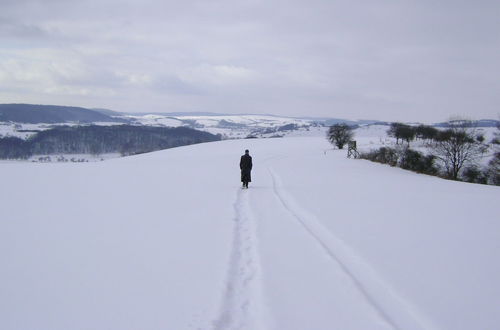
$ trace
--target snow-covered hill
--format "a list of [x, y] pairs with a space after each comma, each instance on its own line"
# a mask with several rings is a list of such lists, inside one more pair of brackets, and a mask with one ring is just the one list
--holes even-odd
[[129, 116], [123, 117], [142, 125], [167, 126], [187, 126], [215, 134], [220, 134], [225, 138], [266, 137], [278, 137], [300, 134], [310, 135], [319, 132], [324, 132], [324, 126], [322, 121], [311, 119], [306, 119], [268, 115], [196, 115], [182, 114], [173, 116], [148, 114], [150, 115], [141, 115]]
[[[500, 253], [500, 188], [443, 180], [361, 160], [346, 160], [345, 151], [332, 150], [323, 137], [234, 140], [196, 145], [96, 163], [74, 164], [0, 163], [0, 202], [0, 329], [120, 329], [224, 329], [275, 330], [332, 329], [354, 330], [399, 329], [496, 329], [500, 323]], [[239, 180], [238, 158], [247, 147], [254, 159], [253, 181], [249, 190], [241, 190]]]
[[[101, 122], [85, 123], [77, 122], [45, 123], [33, 124], [14, 122], [0, 122], [0, 136], [14, 136], [26, 138], [34, 134], [39, 131], [46, 130], [59, 125], [119, 125], [125, 123], [136, 125], [163, 127], [175, 127], [184, 126], [208, 132], [214, 134], [219, 134], [225, 139], [253, 137], [278, 137], [298, 135], [324, 135], [325, 128], [328, 123], [343, 120], [329, 119], [307, 119], [269, 115], [204, 115], [180, 114], [172, 115], [160, 114], [128, 115], [122, 114], [117, 116], [112, 116], [118, 121], [114, 122]], [[362, 121], [363, 124], [369, 123], [371, 121]], [[354, 124], [358, 122], [348, 122]]]

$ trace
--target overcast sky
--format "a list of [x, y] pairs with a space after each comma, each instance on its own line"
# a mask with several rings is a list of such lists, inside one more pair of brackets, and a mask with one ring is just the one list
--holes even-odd
[[301, 0], [175, 0], [0, 0], [0, 103], [36, 103], [108, 108], [119, 111], [147, 112], [204, 111], [227, 113], [265, 113], [294, 116], [324, 116], [351, 119], [374, 119], [430, 122], [444, 120], [453, 115], [497, 119], [500, 113], [500, 0], [438, 0]]

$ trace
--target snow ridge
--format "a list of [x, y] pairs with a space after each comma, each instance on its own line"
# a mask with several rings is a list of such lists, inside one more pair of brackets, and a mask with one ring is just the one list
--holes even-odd
[[274, 193], [283, 206], [302, 226], [321, 247], [332, 260], [338, 264], [366, 300], [373, 308], [384, 322], [395, 330], [434, 330], [438, 329], [427, 317], [423, 315], [413, 306], [399, 295], [382, 280], [375, 271], [344, 242], [332, 234], [329, 230], [325, 228], [315, 216], [304, 210], [298, 205], [282, 186], [280, 178], [274, 173], [272, 169], [268, 168], [273, 184]]
[[212, 330], [265, 329], [262, 319], [260, 310], [262, 306], [261, 290], [259, 278], [260, 274], [260, 264], [258, 255], [255, 223], [250, 210], [248, 198], [249, 191], [240, 189], [237, 193], [237, 197], [234, 207], [235, 212], [233, 240], [231, 250], [226, 286], [223, 296], [219, 314], [212, 326]]

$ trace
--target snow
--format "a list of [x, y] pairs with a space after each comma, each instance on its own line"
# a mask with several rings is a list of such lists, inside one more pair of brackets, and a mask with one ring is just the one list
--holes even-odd
[[126, 118], [135, 120], [143, 125], [161, 126], [176, 127], [182, 126], [183, 122], [175, 118], [161, 115], [153, 115], [149, 114], [151, 115], [137, 116], [126, 116]]
[[[150, 115], [139, 116], [126, 116], [143, 125], [162, 126], [192, 126], [197, 129], [205, 131], [214, 134], [220, 134], [226, 138], [244, 138], [250, 135], [255, 135], [261, 137], [269, 137], [277, 134], [282, 135], [299, 135], [305, 132], [307, 128], [311, 129], [312, 120], [300, 119], [301, 118], [282, 117], [269, 115], [186, 115], [169, 117], [164, 115]], [[294, 124], [299, 126], [299, 130], [282, 131], [278, 132], [272, 131], [265, 133], [265, 129], [278, 128], [288, 124]], [[319, 131], [314, 126], [314, 131]], [[311, 135], [309, 132], [304, 135]], [[324, 129], [320, 130], [323, 134]]]
[[38, 131], [49, 129], [48, 124], [26, 124], [20, 123], [4, 122], [0, 122], [0, 137], [11, 136], [18, 137], [23, 139], [27, 139], [29, 137], [33, 135]]
[[0, 138], [6, 136], [19, 137], [17, 138], [27, 139], [40, 131], [48, 130], [58, 126], [81, 126], [90, 125], [107, 126], [124, 125], [120, 122], [102, 122], [84, 123], [84, 124], [77, 122], [55, 123], [50, 123], [32, 124], [26, 123], [4, 122], [0, 122]]
[[[354, 138], [357, 142], [357, 148], [359, 152], [368, 152], [383, 147], [388, 147], [398, 149], [404, 148], [407, 146], [406, 142], [398, 144], [396, 144], [396, 139], [388, 136], [387, 132], [390, 126], [386, 125], [365, 125], [354, 130]], [[474, 164], [484, 168], [488, 166], [489, 161], [493, 158], [495, 152], [498, 152], [498, 146], [490, 143], [499, 133], [498, 129], [494, 127], [481, 127], [473, 129], [473, 136], [483, 135], [485, 138], [485, 142], [488, 146], [486, 152], [473, 162]], [[429, 146], [428, 141], [420, 140], [416, 139], [410, 143], [410, 148], [425, 154], [432, 154], [433, 150]], [[441, 165], [437, 161], [436, 165]], [[446, 128], [437, 128], [441, 130]]]
[[[1, 202], [0, 243], [0, 329], [288, 329], [341, 329], [345, 330], [386, 329], [496, 329], [500, 321], [497, 309], [500, 304], [500, 224], [498, 220], [500, 188], [444, 180], [362, 160], [346, 159], [346, 151], [332, 150], [323, 137], [232, 140], [176, 148], [153, 153], [89, 163], [52, 163], [0, 162]], [[253, 181], [247, 191], [240, 188], [238, 161], [244, 149], [249, 149], [254, 159]]]
[[216, 125], [223, 120], [233, 123], [248, 125], [259, 125], [259, 127], [271, 127], [276, 125], [281, 126], [290, 123], [304, 124], [308, 124], [309, 121], [296, 118], [274, 116], [268, 115], [222, 115], [218, 116], [182, 116], [178, 118], [190, 120], [195, 120], [201, 124], [208, 125], [206, 126]]
[[[170, 127], [188, 126], [214, 134], [219, 134], [226, 138], [244, 138], [251, 134], [261, 137], [269, 137], [277, 134], [290, 136], [303, 135], [314, 135], [310, 132], [320, 132], [324, 135], [325, 128], [313, 127], [311, 121], [297, 118], [281, 117], [270, 115], [228, 115], [210, 116], [202, 115], [196, 116], [192, 115], [174, 116], [170, 116], [158, 114], [148, 114], [146, 115], [127, 115], [122, 118], [132, 120], [132, 124], [149, 126]], [[49, 129], [59, 125], [67, 125], [71, 126], [82, 125], [78, 123], [38, 124], [32, 124], [5, 122], [0, 122], [0, 136], [14, 136], [26, 139], [34, 134], [38, 131]], [[276, 132], [272, 130], [288, 124], [295, 124], [299, 129], [293, 130]], [[113, 125], [124, 125], [120, 122], [96, 122], [92, 125], [108, 126]], [[267, 129], [272, 129], [268, 132], [263, 132]], [[27, 130], [30, 132], [22, 132]]]

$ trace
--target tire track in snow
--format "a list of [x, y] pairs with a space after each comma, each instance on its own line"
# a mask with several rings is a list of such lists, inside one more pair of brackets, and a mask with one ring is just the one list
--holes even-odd
[[212, 325], [212, 330], [229, 330], [246, 329], [250, 330], [259, 329], [265, 329], [260, 316], [261, 300], [260, 273], [260, 264], [257, 249], [255, 222], [252, 217], [249, 205], [248, 198], [249, 191], [240, 189], [237, 193], [237, 197], [234, 206], [235, 213], [233, 235], [225, 292], [224, 292], [218, 316]]
[[369, 265], [353, 252], [351, 248], [325, 228], [314, 215], [308, 213], [298, 206], [290, 196], [283, 189], [279, 177], [268, 167], [272, 180], [274, 194], [286, 210], [321, 247], [324, 251], [343, 271], [366, 301], [387, 324], [396, 330], [437, 330], [436, 326], [413, 306], [401, 297], [383, 281]]

